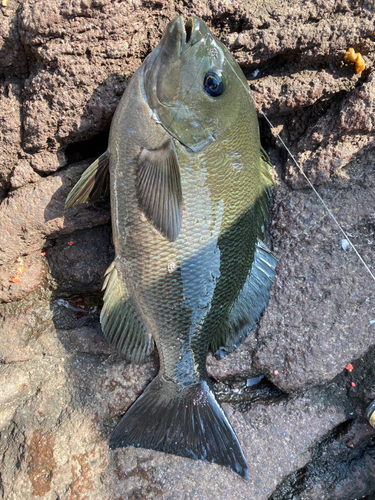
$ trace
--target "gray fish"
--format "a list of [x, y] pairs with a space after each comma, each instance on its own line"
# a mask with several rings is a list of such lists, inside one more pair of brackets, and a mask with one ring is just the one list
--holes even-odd
[[246, 79], [232, 56], [197, 17], [190, 17], [185, 24], [180, 16], [168, 25], [163, 39], [135, 73], [120, 102], [113, 119], [107, 151], [89, 167], [68, 197], [66, 207], [98, 199], [110, 189], [113, 235], [116, 257], [106, 273], [104, 284], [104, 304], [101, 314], [101, 324], [106, 339], [130, 362], [141, 363], [156, 345], [160, 360], [160, 372], [126, 413], [110, 437], [110, 446], [114, 448], [132, 445], [223, 464], [247, 479], [247, 464], [236, 435], [215, 396], [206, 369], [206, 359], [209, 349], [219, 358], [231, 353], [256, 325], [267, 304], [277, 261], [262, 242], [267, 225], [269, 188], [272, 184], [267, 156], [260, 146], [258, 122]]

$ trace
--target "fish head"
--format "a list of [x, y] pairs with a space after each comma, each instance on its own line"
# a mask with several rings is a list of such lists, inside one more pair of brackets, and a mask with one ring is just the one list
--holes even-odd
[[158, 46], [145, 62], [144, 81], [144, 93], [154, 117], [165, 129], [173, 137], [193, 152], [199, 151], [212, 142], [226, 136], [243, 113], [245, 107], [253, 114], [252, 118], [257, 122], [255, 111], [251, 99], [250, 91], [246, 79], [237, 63], [224, 45], [214, 37], [204, 22], [193, 15], [185, 22], [180, 15], [170, 23], [163, 38]]

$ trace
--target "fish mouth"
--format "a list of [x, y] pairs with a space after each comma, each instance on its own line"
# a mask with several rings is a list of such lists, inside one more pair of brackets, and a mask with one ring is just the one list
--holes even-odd
[[182, 17], [178, 15], [169, 25], [165, 36], [163, 42], [163, 49], [165, 59], [171, 59], [178, 58], [181, 54], [186, 44], [186, 29]]
[[165, 62], [167, 60], [172, 61], [177, 59], [192, 46], [204, 38], [207, 34], [208, 30], [198, 17], [192, 16], [184, 20], [182, 16], [179, 16], [170, 22], [165, 35], [162, 46], [162, 50]]
[[194, 20], [191, 16], [186, 22], [184, 25], [185, 33], [185, 44], [189, 43], [192, 37], [193, 32], [194, 28]]
[[176, 37], [175, 41], [177, 46], [177, 52], [179, 57], [181, 56], [184, 49], [191, 39], [193, 31], [194, 22], [192, 18], [188, 18], [185, 23], [182, 16], [177, 17], [172, 23], [170, 32], [176, 31]]
[[198, 41], [196, 35], [200, 31], [199, 20], [193, 16], [188, 18], [185, 22], [181, 15], [172, 22], [173, 25], [171, 31], [175, 29], [177, 30], [177, 37], [178, 52], [180, 57], [183, 52], [187, 47], [192, 45]]

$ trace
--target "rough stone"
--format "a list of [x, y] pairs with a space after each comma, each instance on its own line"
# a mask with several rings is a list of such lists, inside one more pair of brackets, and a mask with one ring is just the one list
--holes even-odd
[[18, 29], [18, 18], [17, 11], [21, 2], [17, 0], [9, 0], [6, 6], [1, 5], [0, 10], [0, 76], [15, 76], [21, 78], [25, 78], [27, 71], [27, 62], [25, 53], [20, 40]]
[[111, 228], [107, 225], [80, 231], [58, 238], [53, 246], [46, 249], [46, 258], [60, 295], [64, 294], [69, 296], [76, 295], [84, 295], [93, 294], [101, 291], [102, 287], [104, 274], [114, 258], [114, 250], [111, 241]]
[[0, 232], [3, 237], [0, 243], [0, 265], [16, 257], [27, 254], [40, 249], [44, 246], [48, 238], [53, 238], [59, 235], [71, 233], [76, 230], [106, 223], [109, 219], [109, 210], [95, 205], [74, 207], [64, 212], [64, 204], [69, 191], [89, 164], [85, 162], [69, 166], [66, 170], [47, 178], [37, 183], [26, 186], [10, 193], [0, 206]]
[[[352, 422], [348, 421], [335, 429], [321, 442], [312, 450], [312, 459], [306, 466], [289, 476], [278, 488], [269, 500], [283, 500], [287, 498], [297, 498], [303, 500], [352, 500], [356, 498], [372, 498], [375, 490], [374, 453], [373, 433], [368, 425], [358, 421]], [[337, 466], [340, 462], [340, 475], [337, 474]], [[324, 458], [322, 462], [322, 454], [324, 454]]]
[[21, 91], [22, 87], [19, 81], [11, 78], [10, 77], [2, 87], [0, 94], [0, 109], [2, 110], [0, 120], [0, 201], [4, 196], [8, 185], [9, 177], [18, 159], [18, 151], [20, 150], [21, 136]]
[[[365, 406], [375, 397], [374, 304], [373, 282], [352, 250], [342, 250], [342, 237], [309, 188], [302, 176], [287, 156], [275, 132], [284, 140], [371, 267], [374, 248], [374, 81], [372, 67], [375, 61], [374, 4], [366, 0], [220, 1], [167, 2], [163, 0], [98, 0], [62, 1], [10, 0], [0, 5], [0, 201], [0, 400], [0, 498], [124, 499], [160, 498], [340, 500], [375, 494], [373, 430], [363, 419]], [[67, 194], [91, 159], [105, 150], [111, 117], [132, 74], [158, 42], [168, 22], [179, 13], [186, 17], [193, 13], [201, 18], [228, 47], [244, 70], [257, 104], [263, 143], [276, 165], [271, 225], [267, 242], [280, 260], [270, 302], [259, 326], [235, 352], [219, 362], [210, 355], [207, 366], [249, 462], [250, 478], [248, 484], [224, 467], [141, 449], [108, 450], [108, 437], [119, 419], [158, 372], [156, 352], [141, 366], [129, 365], [118, 356], [101, 334], [99, 322], [101, 276], [114, 256], [110, 238], [108, 205], [102, 202], [62, 211]], [[363, 55], [367, 69], [356, 75], [353, 65], [343, 63], [343, 54], [350, 46]], [[276, 127], [271, 132], [260, 111], [264, 111]], [[344, 368], [351, 361], [352, 372]]]
[[[374, 148], [375, 112], [375, 78], [371, 74], [365, 83], [349, 92], [339, 107], [333, 107], [309, 129], [307, 133], [293, 146], [292, 151], [297, 150], [296, 159], [302, 165], [305, 173], [313, 184], [322, 184], [328, 180], [346, 165], [359, 151], [362, 155], [366, 150]], [[285, 179], [294, 188], [305, 187], [307, 183], [291, 159], [288, 160], [285, 166]]]
[[29, 293], [41, 285], [42, 280], [45, 273], [45, 268], [42, 255], [38, 251], [25, 257], [18, 257], [15, 262], [10, 262], [0, 267], [0, 302], [10, 302], [24, 298]]
[[30, 183], [34, 183], [40, 181], [41, 177], [37, 174], [26, 160], [22, 160], [16, 164], [12, 173], [10, 180], [10, 184], [11, 188], [16, 189]]
[[[11, 422], [1, 436], [0, 446], [5, 458], [2, 473], [2, 483], [5, 498], [16, 498], [18, 490], [23, 487], [24, 498], [31, 498], [36, 495], [45, 498], [53, 498], [52, 494], [72, 498], [83, 496], [87, 498], [132, 498], [139, 494], [141, 498], [212, 498], [220, 492], [220, 498], [266, 498], [283, 478], [304, 465], [311, 459], [310, 446], [346, 419], [345, 411], [322, 394], [307, 393], [301, 397], [252, 406], [247, 412], [239, 413], [225, 403], [225, 409], [238, 435], [249, 461], [250, 481], [246, 482], [221, 466], [146, 450], [132, 448], [109, 451], [108, 436], [117, 421], [155, 375], [158, 368], [152, 358], [140, 367], [125, 363], [110, 347], [92, 342], [92, 327], [71, 330], [47, 329], [29, 343], [30, 359], [20, 366], [8, 365], [3, 369], [7, 374], [3, 386], [9, 378], [18, 390], [4, 392], [8, 400], [17, 398], [17, 391], [25, 391]], [[16, 468], [18, 475], [14, 475], [15, 462], [21, 450], [25, 457]], [[15, 329], [9, 333], [15, 338], [21, 333]], [[82, 337], [89, 340], [82, 343]]]
[[[374, 325], [371, 321], [375, 305], [373, 280], [352, 250], [345, 252], [341, 247], [342, 235], [313, 193], [306, 191], [291, 193], [287, 200], [280, 189], [275, 196], [277, 215], [273, 222], [271, 233], [275, 252], [280, 259], [272, 299], [261, 322], [254, 357], [254, 365], [281, 389], [287, 392], [300, 389], [308, 384], [318, 384], [331, 379], [351, 361], [360, 357], [374, 344]], [[339, 222], [348, 233], [370, 267], [374, 250], [374, 166], [371, 153], [364, 157], [361, 167], [354, 161], [346, 171], [347, 176], [346, 187], [339, 189], [333, 183], [321, 189], [319, 194], [333, 210]]]

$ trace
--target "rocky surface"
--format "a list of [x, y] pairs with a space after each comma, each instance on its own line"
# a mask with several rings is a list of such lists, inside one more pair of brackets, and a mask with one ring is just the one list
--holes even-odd
[[[342, 235], [276, 137], [278, 132], [371, 268], [373, 262], [375, 227], [374, 165], [375, 91], [373, 72], [375, 56], [375, 4], [362, 0], [283, 2], [240, 2], [199, 0], [191, 2], [89, 0], [69, 1], [1, 0], [0, 15], [0, 297], [0, 496], [5, 499], [87, 499], [220, 498], [298, 500], [373, 498], [375, 491], [375, 431], [364, 421], [364, 408], [375, 396], [375, 306], [374, 282], [352, 250], [342, 250]], [[272, 215], [268, 244], [280, 260], [269, 306], [256, 331], [233, 354], [219, 361], [209, 355], [208, 366], [219, 396], [239, 438], [248, 461], [250, 479], [247, 483], [223, 467], [141, 449], [108, 450], [108, 436], [119, 419], [159, 370], [155, 353], [142, 367], [125, 363], [104, 340], [98, 322], [103, 274], [113, 257], [108, 205], [103, 202], [62, 211], [66, 195], [92, 159], [105, 150], [110, 120], [130, 77], [159, 40], [168, 21], [178, 14], [201, 16], [233, 53], [247, 76], [259, 113], [263, 143], [275, 164]], [[343, 54], [350, 46], [363, 55], [367, 69], [356, 75], [354, 66], [343, 62]], [[275, 128], [271, 131], [261, 111], [271, 119]]]

